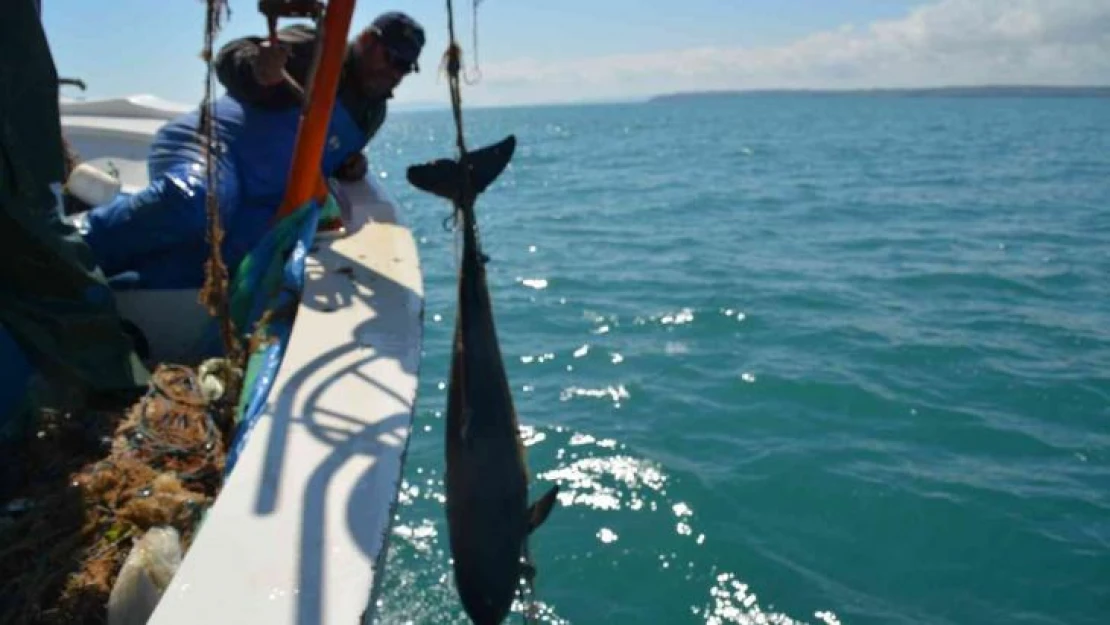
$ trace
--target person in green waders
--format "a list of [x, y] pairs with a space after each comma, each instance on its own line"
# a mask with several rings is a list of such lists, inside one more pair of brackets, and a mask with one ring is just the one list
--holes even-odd
[[42, 379], [43, 386], [77, 399], [64, 407], [122, 407], [134, 400], [146, 386], [150, 375], [139, 359], [118, 315], [113, 295], [87, 244], [76, 230], [62, 221], [58, 206], [65, 162], [59, 115], [58, 77], [41, 22], [37, 0], [13, 0], [5, 2], [0, 25], [0, 248], [4, 256], [0, 266], [0, 501], [5, 500], [18, 478], [10, 450], [26, 437], [41, 398], [32, 394], [32, 379]]

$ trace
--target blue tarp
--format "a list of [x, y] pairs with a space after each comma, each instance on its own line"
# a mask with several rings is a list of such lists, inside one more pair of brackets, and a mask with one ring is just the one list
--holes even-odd
[[305, 260], [314, 240], [321, 214], [332, 214], [338, 211], [332, 198], [322, 207], [313, 201], [287, 217], [267, 234], [261, 242], [244, 260], [231, 287], [231, 314], [241, 335], [250, 335], [266, 310], [274, 311], [261, 330], [266, 339], [250, 356], [244, 378], [244, 392], [240, 399], [236, 430], [228, 454], [225, 472], [230, 473], [237, 461], [266, 403], [285, 352], [303, 289]]

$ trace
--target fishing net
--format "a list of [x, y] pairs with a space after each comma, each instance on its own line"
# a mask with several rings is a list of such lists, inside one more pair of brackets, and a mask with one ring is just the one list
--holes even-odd
[[[173, 527], [181, 538], [181, 552], [186, 551], [261, 410], [273, 382], [292, 325], [303, 284], [304, 263], [321, 217], [339, 214], [333, 197], [321, 205], [311, 201], [278, 223], [241, 264], [231, 285], [230, 311], [240, 328], [254, 328], [245, 377], [224, 361], [208, 361], [197, 367], [163, 364], [155, 370], [145, 395], [123, 413], [42, 411], [30, 437], [9, 462], [21, 463], [26, 480], [19, 496], [0, 507], [0, 624], [40, 625], [104, 623], [109, 595], [134, 543], [151, 529]], [[219, 371], [225, 392], [214, 398], [208, 371]]]
[[226, 454], [218, 402], [206, 401], [196, 370], [187, 367], [164, 365], [155, 370], [147, 393], [124, 414], [41, 412], [33, 434], [18, 454], [29, 475], [20, 498], [8, 502], [0, 519], [0, 579], [5, 580], [0, 595], [0, 624], [55, 624], [104, 623], [109, 593], [134, 541], [152, 528], [173, 527], [181, 538], [182, 551], [188, 548], [206, 509], [220, 489]]
[[[213, 393], [205, 362], [198, 367], [162, 364], [154, 370], [146, 395], [122, 412], [40, 410], [30, 436], [2, 461], [23, 468], [16, 498], [0, 504], [0, 625], [102, 624], [106, 621], [110, 596], [134, 545], [146, 536], [173, 537], [183, 554], [191, 543], [269, 393], [291, 329], [303, 284], [304, 263], [319, 223], [340, 221], [340, 210], [330, 195], [325, 203], [310, 202], [280, 221], [243, 261], [230, 281], [219, 255], [222, 232], [209, 205], [209, 241], [214, 249], [203, 299], [214, 316], [214, 329], [223, 341], [228, 359], [218, 367], [223, 377], [217, 398]], [[206, 27], [208, 61], [224, 1], [209, 0]], [[240, 350], [238, 339], [250, 337], [246, 350]]]

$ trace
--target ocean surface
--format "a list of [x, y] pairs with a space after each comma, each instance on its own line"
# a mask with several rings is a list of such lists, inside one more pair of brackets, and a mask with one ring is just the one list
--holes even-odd
[[[479, 200], [478, 211], [500, 338], [526, 437], [536, 494], [559, 483], [564, 497], [533, 541], [542, 623], [1068, 624], [1110, 624], [1110, 99], [810, 97], [784, 96], [667, 103], [467, 110], [465, 127], [472, 148], [514, 132], [520, 142], [511, 169]], [[425, 352], [414, 428], [388, 561], [381, 622], [392, 625], [467, 623], [453, 589], [443, 508], [443, 433], [449, 341], [454, 321], [457, 233], [444, 228], [448, 205], [407, 186], [406, 165], [453, 154], [453, 130], [448, 112], [393, 113], [370, 152], [373, 171], [399, 201], [419, 243], [426, 287]]]

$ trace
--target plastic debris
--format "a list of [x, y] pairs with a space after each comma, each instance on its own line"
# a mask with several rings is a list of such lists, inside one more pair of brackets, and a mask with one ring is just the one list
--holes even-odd
[[161, 597], [181, 563], [182, 555], [179, 532], [171, 526], [160, 526], [147, 531], [133, 546], [120, 571], [110, 594], [107, 606], [108, 625], [145, 625], [156, 608]]
[[234, 366], [229, 360], [222, 358], [213, 358], [203, 362], [198, 369], [198, 375], [203, 395], [208, 402], [216, 402], [224, 397], [226, 390], [229, 386], [238, 386], [241, 382], [243, 374], [241, 370]]

